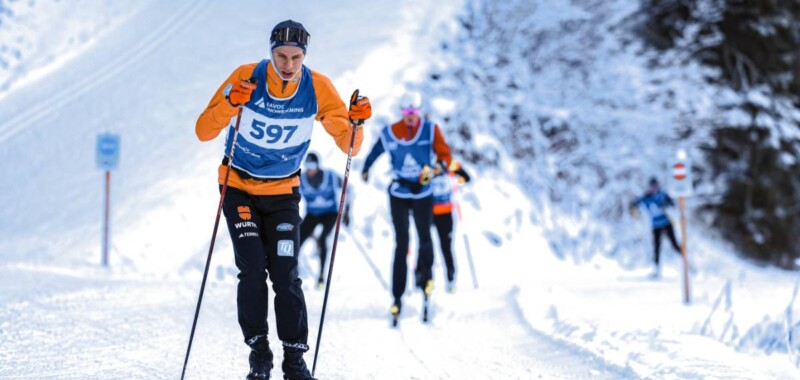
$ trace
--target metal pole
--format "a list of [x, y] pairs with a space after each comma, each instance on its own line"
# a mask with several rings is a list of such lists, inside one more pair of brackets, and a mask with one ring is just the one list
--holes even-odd
[[[359, 124], [353, 123], [352, 134], [348, 154], [342, 187], [339, 206], [336, 223], [329, 267], [325, 291], [318, 332], [312, 369], [312, 376], [314, 375], [316, 367], [325, 315], [330, 288], [335, 257], [340, 229], [341, 221], [346, 198], [346, 193], [351, 165], [353, 148], [358, 125]], [[357, 98], [357, 90], [356, 91]]]
[[458, 194], [458, 186], [457, 182], [453, 180], [456, 174], [450, 173], [453, 191], [453, 202], [455, 206], [458, 218], [459, 223], [458, 227], [463, 237], [466, 251], [474, 288], [478, 290], [478, 282], [476, 272], [471, 253], [471, 251], [467, 234], [464, 231], [462, 227], [462, 212], [460, 207], [460, 203], [455, 196]]
[[181, 380], [184, 379], [189, 357], [196, 328], [198, 318], [208, 274], [219, 223], [222, 211], [223, 203], [228, 185], [229, 176], [233, 159], [242, 111], [242, 107], [239, 107], [233, 136], [231, 145], [226, 173], [221, 192], [213, 230], [205, 267], [199, 295], [194, 316], [193, 322], [182, 371]]

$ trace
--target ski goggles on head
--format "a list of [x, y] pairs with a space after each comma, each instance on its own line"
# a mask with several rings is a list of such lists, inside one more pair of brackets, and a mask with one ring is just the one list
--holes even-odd
[[317, 170], [319, 166], [318, 167], [318, 163], [314, 162], [306, 162], [305, 165], [306, 170]]
[[416, 108], [412, 107], [402, 108], [402, 113], [404, 116], [411, 115], [419, 115], [420, 110]]
[[270, 40], [273, 42], [284, 42], [282, 43], [291, 42], [296, 43], [302, 45], [308, 44], [310, 37], [309, 33], [304, 30], [292, 27], [286, 27], [284, 28], [275, 29], [272, 33]]

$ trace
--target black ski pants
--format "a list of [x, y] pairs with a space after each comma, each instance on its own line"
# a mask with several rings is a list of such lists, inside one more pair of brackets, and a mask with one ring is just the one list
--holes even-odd
[[654, 261], [657, 267], [660, 261], [660, 250], [661, 238], [662, 234], [666, 234], [674, 249], [680, 254], [681, 250], [677, 241], [672, 224], [671, 223], [663, 227], [654, 229], [653, 228], [654, 248]]
[[455, 269], [452, 248], [453, 222], [453, 218], [452, 211], [448, 213], [439, 215], [434, 215], [434, 222], [439, 239], [442, 253], [447, 271], [447, 281], [454, 281]]
[[237, 294], [238, 319], [246, 342], [255, 336], [267, 334], [268, 296], [267, 276], [270, 276], [275, 294], [274, 305], [279, 339], [285, 344], [307, 349], [308, 328], [306, 306], [298, 272], [299, 225], [301, 221], [299, 213], [300, 194], [262, 196], [249, 194], [241, 190], [229, 187], [223, 203], [223, 208], [232, 241], [239, 280]]
[[307, 214], [300, 225], [300, 246], [310, 237], [317, 226], [322, 224], [322, 231], [317, 243], [320, 261], [320, 267], [319, 280], [320, 282], [324, 280], [324, 273], [327, 256], [327, 240], [336, 222], [338, 213], [327, 213], [329, 214], [315, 215]]
[[390, 195], [390, 208], [395, 231], [396, 245], [393, 266], [393, 280], [392, 289], [395, 302], [399, 304], [401, 298], [406, 288], [408, 272], [407, 263], [407, 254], [409, 246], [409, 214], [413, 215], [414, 223], [419, 235], [419, 243], [415, 277], [416, 286], [422, 288], [432, 277], [433, 255], [433, 249], [431, 233], [431, 227], [433, 219], [433, 197], [429, 196], [419, 199], [409, 199], [401, 198]]

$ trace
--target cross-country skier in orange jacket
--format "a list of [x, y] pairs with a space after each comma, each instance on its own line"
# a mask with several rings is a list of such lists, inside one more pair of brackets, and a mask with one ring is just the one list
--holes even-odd
[[[225, 156], [219, 168], [219, 183], [224, 183], [237, 113], [241, 107], [240, 129], [236, 141], [223, 209], [233, 245], [239, 280], [237, 297], [238, 317], [245, 341], [251, 347], [249, 379], [269, 379], [273, 359], [267, 339], [267, 322], [268, 298], [267, 275], [271, 276], [275, 299], [275, 310], [278, 336], [283, 344], [284, 357], [282, 368], [286, 379], [313, 379], [302, 356], [307, 350], [308, 327], [306, 307], [297, 268], [300, 217], [299, 210], [300, 166], [308, 149], [314, 122], [319, 121], [341, 150], [347, 154], [353, 130], [350, 120], [368, 119], [372, 111], [368, 100], [353, 101], [349, 111], [329, 79], [303, 65], [310, 35], [300, 23], [289, 20], [276, 25], [270, 36], [271, 59], [240, 66], [222, 83], [197, 121], [196, 134], [201, 141], [208, 141], [217, 137], [223, 129], [227, 130]], [[358, 154], [363, 138], [363, 130], [357, 129], [353, 153]]]

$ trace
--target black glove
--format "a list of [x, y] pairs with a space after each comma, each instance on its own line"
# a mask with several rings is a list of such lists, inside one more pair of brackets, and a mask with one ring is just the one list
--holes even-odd
[[366, 182], [368, 181], [369, 177], [369, 175], [368, 171], [362, 171], [361, 176], [363, 181]]
[[454, 173], [462, 178], [464, 183], [469, 182], [470, 182], [471, 178], [463, 168], [464, 167], [459, 167]]

